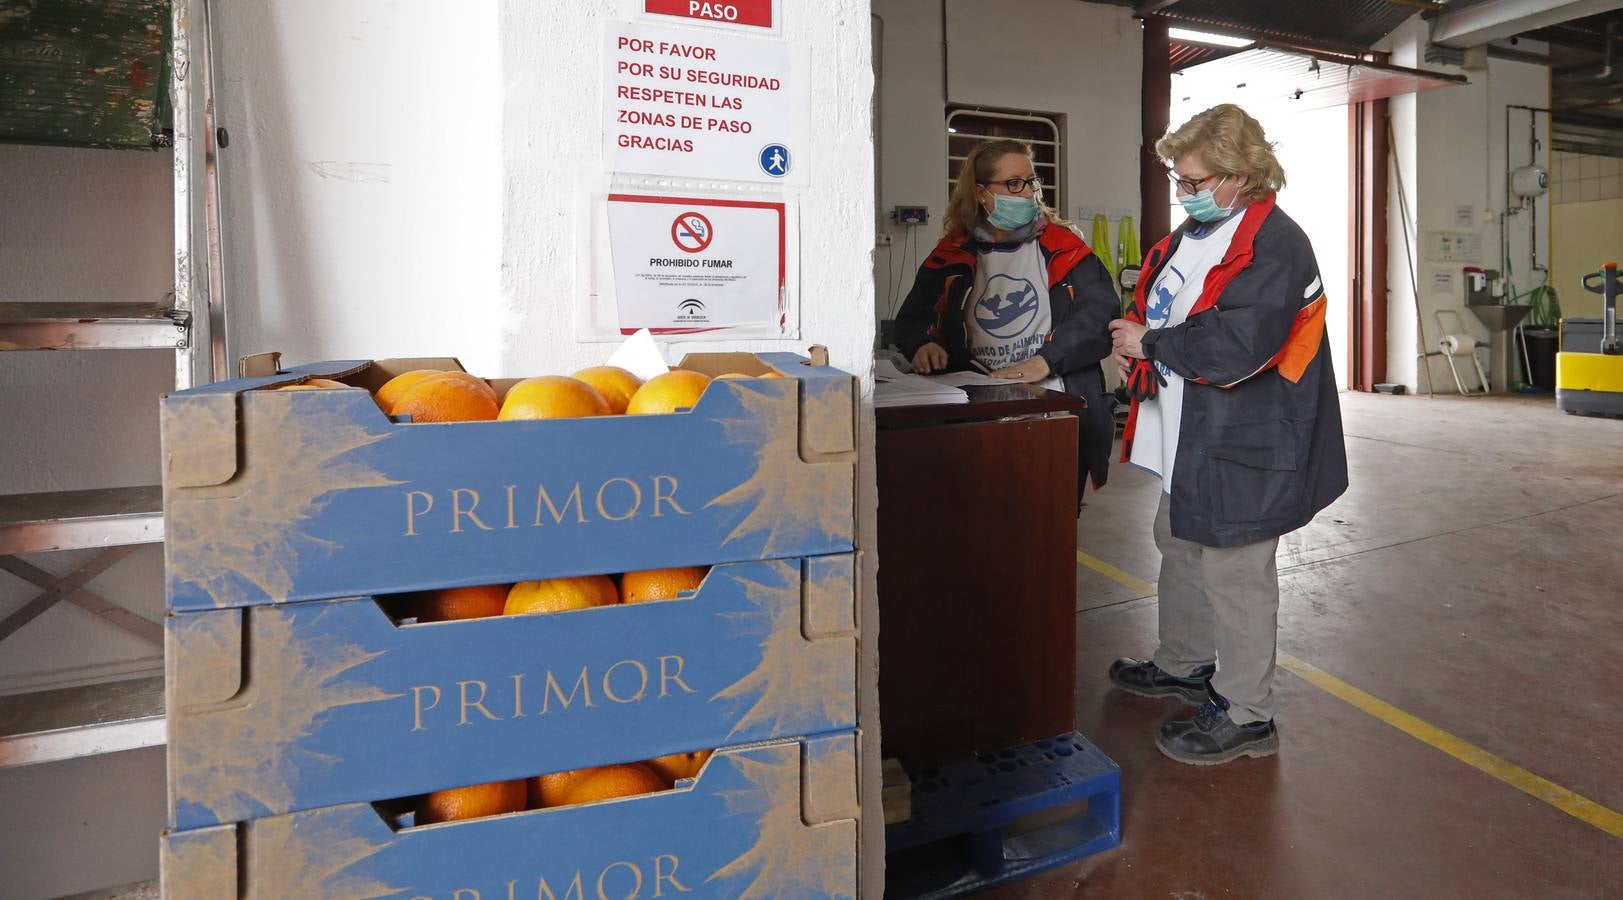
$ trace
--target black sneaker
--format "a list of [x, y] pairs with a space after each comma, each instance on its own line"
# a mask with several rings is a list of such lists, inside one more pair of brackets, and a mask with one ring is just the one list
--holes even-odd
[[1122, 658], [1111, 664], [1108, 675], [1113, 684], [1122, 690], [1139, 696], [1154, 697], [1178, 696], [1191, 705], [1198, 705], [1208, 700], [1208, 684], [1215, 671], [1215, 665], [1198, 666], [1189, 676], [1183, 677], [1172, 675], [1162, 670], [1151, 661], [1128, 658]]
[[1193, 765], [1217, 765], [1245, 756], [1260, 758], [1276, 754], [1279, 748], [1278, 733], [1273, 721], [1237, 724], [1229, 716], [1224, 702], [1214, 694], [1196, 712], [1192, 719], [1174, 719], [1164, 724], [1155, 740], [1156, 746], [1165, 756], [1182, 763]]

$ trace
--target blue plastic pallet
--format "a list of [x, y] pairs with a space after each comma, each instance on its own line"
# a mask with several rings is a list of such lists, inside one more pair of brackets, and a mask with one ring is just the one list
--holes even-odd
[[[1078, 732], [1018, 747], [978, 754], [972, 758], [913, 774], [910, 820], [886, 826], [886, 898], [944, 898], [958, 896], [1022, 878], [1120, 845], [1120, 772], [1118, 766]], [[1046, 812], [1065, 817], [1016, 832], [1021, 820]]]

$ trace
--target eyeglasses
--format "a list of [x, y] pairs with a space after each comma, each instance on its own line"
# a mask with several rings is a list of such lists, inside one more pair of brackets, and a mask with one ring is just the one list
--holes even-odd
[[1044, 182], [1036, 175], [1028, 178], [1012, 178], [1001, 181], [983, 181], [978, 183], [983, 186], [1002, 185], [1009, 194], [1017, 194], [1023, 192], [1028, 185], [1033, 192], [1040, 192]]
[[1206, 182], [1219, 176], [1215, 174], [1198, 179], [1181, 178], [1175, 170], [1167, 170], [1168, 180], [1183, 193], [1191, 195], [1198, 193]]

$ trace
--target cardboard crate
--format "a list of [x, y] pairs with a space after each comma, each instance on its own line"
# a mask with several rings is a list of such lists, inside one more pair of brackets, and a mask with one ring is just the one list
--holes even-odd
[[[405, 424], [391, 422], [361, 390], [277, 391], [265, 389], [319, 375], [374, 389], [394, 374], [418, 367], [459, 368], [453, 359], [320, 363], [178, 392], [165, 398], [162, 411], [167, 603], [175, 611], [250, 606], [595, 573], [837, 553], [855, 549], [855, 378], [791, 354], [700, 354], [686, 358], [682, 366], [711, 374], [780, 372], [784, 379], [717, 380], [691, 411], [672, 414], [530, 421]], [[501, 392], [514, 381], [491, 382]]]
[[170, 826], [189, 828], [473, 783], [482, 783], [749, 742], [849, 729], [855, 726], [855, 555], [717, 565], [692, 597], [556, 613], [399, 625], [371, 598], [172, 614], [166, 624]]
[[162, 887], [168, 900], [395, 897], [428, 900], [514, 900], [610, 897], [854, 897], [856, 892], [857, 807], [855, 734], [849, 733], [719, 751], [695, 780], [666, 792], [606, 802], [417, 827], [385, 805], [359, 803], [167, 834], [163, 838]]

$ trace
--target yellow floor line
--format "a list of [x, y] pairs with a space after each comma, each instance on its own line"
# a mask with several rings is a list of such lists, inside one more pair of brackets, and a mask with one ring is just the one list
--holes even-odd
[[[1455, 736], [1373, 696], [1300, 659], [1282, 651], [1278, 653], [1278, 664], [1298, 677], [1384, 723], [1515, 788], [1615, 837], [1623, 838], [1623, 814], [1554, 783]], [[1144, 596], [1152, 597], [1157, 593], [1155, 585], [1134, 576], [1079, 550], [1077, 562]]]
[[1084, 552], [1079, 549], [1076, 553], [1078, 563], [1099, 573], [1122, 585], [1139, 592], [1142, 596], [1153, 597], [1158, 593], [1154, 584], [1131, 575], [1122, 570]]

